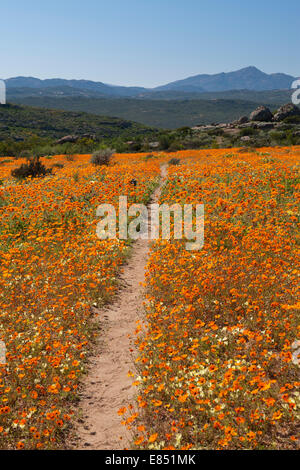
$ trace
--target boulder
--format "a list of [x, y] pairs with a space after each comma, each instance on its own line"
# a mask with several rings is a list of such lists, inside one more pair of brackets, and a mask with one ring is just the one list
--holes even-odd
[[65, 136], [55, 142], [60, 145], [60, 144], [71, 143], [76, 143], [79, 138], [78, 136], [74, 135], [67, 135], [69, 136]]
[[243, 116], [241, 117], [236, 121], [233, 123], [237, 125], [242, 125], [248, 123], [249, 121], [248, 117], [247, 116]]
[[256, 129], [258, 124], [258, 122], [253, 121], [251, 122], [247, 122], [249, 123], [239, 125], [238, 128], [241, 129], [248, 128], [252, 128]]
[[83, 138], [89, 139], [95, 141], [97, 140], [97, 138], [95, 134], [91, 134], [88, 133], [84, 134], [80, 137], [79, 137], [80, 139]]
[[274, 129], [274, 123], [270, 122], [258, 122], [257, 125], [257, 129], [262, 130], [269, 130]]
[[273, 120], [273, 115], [269, 108], [268, 108], [264, 106], [261, 106], [251, 113], [250, 117], [250, 121], [270, 122]]
[[159, 142], [155, 141], [156, 142], [151, 142], [149, 143], [149, 147], [154, 149], [159, 147], [160, 143], [159, 145]]
[[281, 106], [274, 116], [274, 120], [278, 122], [283, 120], [289, 117], [300, 116], [300, 111], [298, 107], [291, 103]]

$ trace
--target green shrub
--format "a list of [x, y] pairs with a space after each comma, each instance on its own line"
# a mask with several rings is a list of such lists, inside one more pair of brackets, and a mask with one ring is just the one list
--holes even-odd
[[159, 139], [159, 145], [161, 150], [166, 150], [170, 147], [171, 141], [169, 137], [170, 136], [165, 135], [161, 135]]
[[300, 116], [296, 115], [294, 116], [290, 116], [284, 119], [283, 122], [287, 124], [300, 124]]
[[114, 153], [114, 150], [107, 148], [108, 149], [103, 149], [98, 151], [93, 154], [90, 161], [93, 165], [98, 166], [110, 165], [109, 164], [111, 159]]
[[177, 158], [173, 158], [168, 162], [170, 166], [171, 165], [180, 165], [181, 161], [181, 160]]
[[181, 150], [185, 149], [184, 148], [184, 147], [178, 140], [172, 142], [167, 150], [169, 152], [175, 152]]
[[239, 135], [241, 137], [245, 136], [249, 136], [256, 135], [257, 134], [257, 130], [253, 128], [249, 127], [246, 128], [242, 129], [241, 128]]
[[286, 132], [282, 131], [278, 131], [274, 130], [269, 133], [270, 138], [277, 142], [281, 142], [286, 139], [287, 135]]
[[210, 130], [208, 131], [208, 135], [213, 136], [224, 136], [225, 133], [223, 129], [221, 128], [215, 128], [217, 129]]
[[16, 178], [20, 179], [24, 179], [30, 177], [35, 178], [40, 177], [44, 177], [47, 175], [52, 173], [52, 169], [48, 169], [41, 163], [40, 159], [41, 158], [37, 156], [37, 157], [28, 158], [28, 159], [27, 163], [24, 163], [19, 167], [13, 170], [12, 169], [11, 175]]

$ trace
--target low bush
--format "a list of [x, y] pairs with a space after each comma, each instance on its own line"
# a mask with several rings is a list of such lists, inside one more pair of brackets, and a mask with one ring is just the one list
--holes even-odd
[[284, 119], [283, 122], [287, 124], [300, 124], [300, 116], [298, 115], [294, 115], [296, 116], [290, 116]]
[[108, 149], [103, 149], [98, 151], [93, 154], [90, 161], [93, 165], [98, 166], [100, 166], [109, 165], [112, 155], [113, 157], [114, 151], [113, 149], [107, 148]]
[[169, 162], [168, 161], [169, 165], [180, 165], [181, 160], [177, 158], [172, 158]]
[[13, 170], [12, 169], [11, 175], [16, 178], [20, 179], [24, 179], [30, 177], [35, 178], [39, 177], [43, 177], [47, 175], [52, 173], [52, 169], [47, 169], [42, 163], [41, 164], [40, 157], [31, 157], [33, 158], [28, 158], [28, 159], [27, 163], [23, 163], [21, 166]]
[[171, 143], [169, 147], [166, 151], [171, 152], [175, 152], [181, 150], [183, 150], [184, 146], [177, 140]]
[[159, 138], [159, 145], [161, 150], [166, 150], [170, 147], [171, 143], [171, 140], [169, 136], [164, 134]]
[[253, 128], [249, 127], [246, 128], [242, 129], [241, 128], [239, 135], [241, 137], [245, 136], [249, 136], [256, 135], [257, 134], [257, 130]]

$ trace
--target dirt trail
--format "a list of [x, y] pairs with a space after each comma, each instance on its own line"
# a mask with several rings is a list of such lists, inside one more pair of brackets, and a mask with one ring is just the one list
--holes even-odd
[[[84, 381], [83, 388], [79, 405], [81, 417], [75, 425], [76, 441], [71, 444], [71, 448], [82, 449], [105, 450], [122, 450], [130, 446], [130, 436], [125, 426], [121, 426], [121, 419], [118, 415], [118, 410], [127, 404], [134, 396], [135, 391], [132, 385], [132, 378], [128, 377], [128, 370], [134, 371], [133, 346], [133, 337], [136, 326], [136, 322], [141, 316], [143, 309], [144, 294], [142, 284], [145, 280], [145, 269], [149, 253], [150, 242], [146, 240], [138, 240], [134, 245], [132, 254], [121, 275], [121, 288], [115, 302], [104, 310], [100, 311], [99, 318], [102, 323], [104, 317], [106, 321], [104, 330], [99, 339], [94, 356], [90, 359], [89, 371]], [[167, 166], [161, 166], [161, 180], [159, 186], [153, 195], [152, 202], [157, 202], [167, 173]]]

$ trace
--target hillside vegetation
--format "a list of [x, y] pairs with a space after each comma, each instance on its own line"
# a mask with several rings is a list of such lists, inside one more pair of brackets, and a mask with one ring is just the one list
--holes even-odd
[[[102, 145], [110, 145], [121, 149], [123, 144], [128, 141], [149, 138], [157, 134], [155, 130], [134, 122], [125, 119], [89, 114], [81, 112], [69, 112], [9, 104], [0, 107], [0, 156], [19, 156], [24, 151], [43, 154], [68, 153], [86, 153], [91, 152]], [[60, 145], [56, 142], [64, 136], [69, 136], [64, 145]]]
[[58, 139], [68, 134], [77, 134], [81, 135], [88, 134], [94, 134], [97, 139], [105, 139], [117, 137], [126, 137], [145, 134], [150, 131], [145, 126], [123, 119], [104, 116], [98, 116], [81, 112], [66, 112], [52, 109], [48, 109], [46, 113], [44, 109], [12, 105], [9, 104], [5, 106], [0, 106], [0, 138], [15, 137], [23, 138], [34, 135], [41, 137], [50, 137]]
[[[204, 125], [192, 127], [187, 126], [172, 130], [152, 128], [124, 119], [71, 111], [65, 111], [24, 106], [8, 105], [0, 107], [0, 157], [19, 157], [39, 155], [74, 154], [87, 154], [106, 147], [112, 148], [119, 152], [135, 152], [172, 151], [188, 149], [245, 147], [258, 147], [280, 145], [296, 145], [300, 143], [300, 116], [291, 116], [279, 122], [254, 122], [246, 118], [246, 123], [238, 121], [222, 124]], [[129, 115], [130, 102], [134, 106], [155, 105], [158, 112], [163, 115], [163, 108], [159, 109], [160, 101], [137, 100], [126, 100], [118, 100], [124, 107], [124, 115]], [[181, 114], [177, 115], [176, 108], [180, 102], [183, 110], [185, 106], [188, 114], [189, 102], [164, 101], [174, 121], [181, 118]], [[228, 105], [227, 99], [221, 101], [225, 113]], [[219, 105], [211, 101], [207, 101], [212, 110]], [[209, 107], [202, 110], [208, 121]], [[239, 105], [235, 110], [236, 117], [240, 117]], [[91, 106], [97, 106], [97, 100], [91, 100]], [[112, 100], [104, 100], [110, 107]], [[257, 106], [253, 103], [249, 108], [252, 110]], [[234, 111], [234, 100], [230, 113]], [[201, 101], [194, 101], [195, 105]]]
[[[122, 119], [136, 121], [144, 125], [158, 128], [173, 129], [185, 126], [190, 127], [201, 124], [209, 124], [213, 122], [221, 123], [222, 122], [227, 123], [239, 118], [240, 116], [249, 114], [255, 109], [257, 102], [248, 101], [242, 98], [240, 99], [187, 99], [182, 97], [182, 99], [140, 99], [120, 98], [116, 99], [104, 98], [88, 98], [80, 96], [55, 97], [51, 96], [37, 97], [39, 96], [21, 97], [14, 96], [13, 102], [30, 106], [43, 107], [53, 109], [61, 109], [76, 112], [86, 112], [98, 115], [113, 116], [117, 116]], [[270, 103], [270, 107], [274, 110], [283, 102], [279, 99], [277, 104]]]

